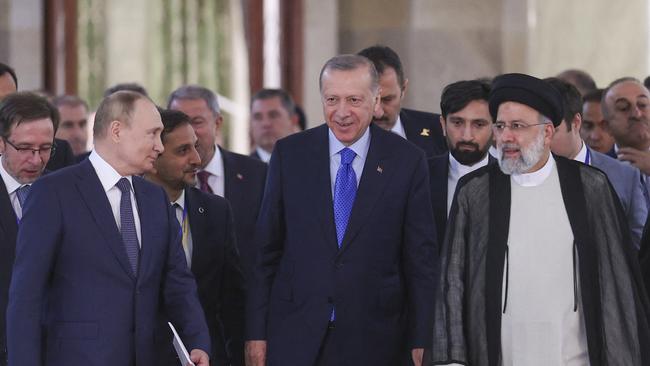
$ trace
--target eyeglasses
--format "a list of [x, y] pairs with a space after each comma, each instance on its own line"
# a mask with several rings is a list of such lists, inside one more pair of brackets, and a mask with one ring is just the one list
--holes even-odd
[[495, 134], [502, 134], [508, 127], [513, 134], [521, 134], [529, 128], [534, 126], [543, 125], [549, 124], [551, 122], [547, 122], [532, 124], [528, 124], [521, 122], [514, 122], [508, 125], [504, 122], [495, 122], [492, 126], [493, 130]]
[[34, 154], [39, 154], [41, 158], [45, 159], [54, 155], [56, 150], [56, 147], [54, 143], [51, 145], [38, 148], [26, 147], [18, 147], [7, 138], [3, 137], [3, 140], [17, 151], [18, 155], [24, 158], [31, 158]]

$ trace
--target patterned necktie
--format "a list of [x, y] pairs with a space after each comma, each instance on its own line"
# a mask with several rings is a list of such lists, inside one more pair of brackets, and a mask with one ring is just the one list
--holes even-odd
[[356, 175], [352, 166], [352, 162], [357, 154], [349, 148], [345, 148], [340, 151], [341, 163], [336, 176], [334, 194], [334, 214], [338, 245], [340, 249], [343, 240], [353, 205], [356, 196], [357, 184]]
[[25, 200], [26, 200], [28, 195], [31, 188], [31, 186], [29, 185], [25, 185], [16, 190], [16, 195], [19, 201], [21, 208], [24, 208]]
[[197, 174], [200, 186], [200, 190], [204, 192], [213, 194], [214, 193], [212, 189], [208, 183], [208, 179], [210, 175], [212, 174], [206, 171], [199, 171]]
[[138, 269], [139, 245], [137, 236], [135, 223], [131, 201], [131, 185], [128, 179], [124, 178], [121, 178], [116, 185], [121, 190], [120, 209], [120, 213], [121, 235], [132, 270], [134, 275], [137, 275]]

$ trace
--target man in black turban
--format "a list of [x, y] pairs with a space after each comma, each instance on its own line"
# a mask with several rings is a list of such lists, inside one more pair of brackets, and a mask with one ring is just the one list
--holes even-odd
[[496, 365], [650, 365], [649, 307], [620, 203], [604, 173], [589, 166], [550, 154], [550, 143], [555, 129], [562, 120], [562, 99], [558, 91], [542, 80], [524, 74], [505, 74], [494, 79], [489, 104], [493, 119], [499, 164], [485, 167], [463, 177], [458, 185], [441, 254], [441, 281], [435, 307], [435, 322], [432, 348], [425, 354], [428, 364]]

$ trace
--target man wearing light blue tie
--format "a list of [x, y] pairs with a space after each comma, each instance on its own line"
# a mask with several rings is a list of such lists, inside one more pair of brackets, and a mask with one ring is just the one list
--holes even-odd
[[400, 137], [370, 124], [374, 115], [381, 115], [377, 70], [367, 58], [356, 55], [341, 55], [330, 59], [321, 70], [320, 88], [326, 124], [277, 141], [271, 160], [263, 202], [256, 230], [257, 260], [248, 298], [247, 319], [247, 356], [250, 365], [332, 366], [345, 364], [387, 366], [403, 364], [407, 350], [417, 366], [421, 364], [422, 348], [431, 339], [433, 301], [437, 268], [437, 252], [425, 155], [421, 150]]

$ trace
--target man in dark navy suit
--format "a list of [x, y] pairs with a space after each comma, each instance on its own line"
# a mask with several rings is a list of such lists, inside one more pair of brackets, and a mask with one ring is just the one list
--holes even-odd
[[251, 135], [255, 150], [249, 155], [268, 164], [275, 144], [278, 140], [287, 136], [297, 131], [298, 127], [298, 116], [295, 104], [288, 92], [282, 89], [267, 89], [265, 88], [255, 93], [251, 99]]
[[450, 152], [429, 159], [429, 164], [432, 204], [439, 244], [443, 241], [446, 229], [447, 219], [458, 181], [463, 176], [488, 164], [497, 161], [487, 152], [492, 143], [492, 120], [488, 106], [490, 86], [487, 82], [476, 80], [455, 82], [445, 87], [442, 94], [440, 103], [442, 114], [440, 121]]
[[55, 130], [58, 123], [58, 113], [45, 99], [31, 93], [14, 93], [4, 99], [0, 104], [0, 264], [0, 322], [0, 365], [7, 365], [7, 360], [5, 331], [6, 327], [5, 315], [7, 307], [8, 294], [15, 252], [15, 248], [19, 221], [22, 217], [24, 201], [34, 181], [40, 177], [51, 154]]
[[140, 175], [152, 169], [154, 161], [163, 150], [160, 135], [163, 127], [156, 107], [148, 98], [134, 92], [118, 92], [104, 99], [98, 109], [94, 127], [95, 148], [88, 159], [79, 164], [44, 176], [32, 185], [19, 228], [7, 313], [7, 333], [9, 365], [61, 365], [84, 364], [102, 366], [155, 364], [154, 332], [159, 308], [161, 304], [191, 353], [192, 362], [202, 366], [209, 365], [210, 337], [193, 276], [187, 266], [181, 242], [180, 228], [163, 189], [143, 179]]
[[343, 55], [330, 59], [321, 70], [320, 88], [326, 124], [288, 137], [277, 142], [269, 166], [269, 173], [256, 233], [257, 262], [247, 304], [247, 352], [250, 364], [271, 366], [356, 365], [390, 366], [402, 364], [405, 351], [420, 366], [424, 344], [432, 337], [432, 307], [437, 269], [437, 252], [431, 208], [425, 154], [417, 147], [371, 123], [373, 115], [380, 115], [379, 78], [373, 64], [363, 56]]
[[233, 211], [236, 230], [237, 243], [244, 269], [246, 274], [250, 272], [254, 258], [252, 242], [253, 228], [257, 219], [263, 193], [266, 174], [267, 165], [256, 159], [229, 151], [217, 145], [223, 122], [217, 98], [213, 92], [205, 87], [194, 85], [187, 85], [177, 89], [169, 96], [168, 109], [178, 110], [188, 115], [199, 141], [197, 149], [201, 158], [201, 169], [198, 174], [198, 188], [205, 192], [211, 193], [224, 197], [229, 201]]
[[[203, 192], [194, 187], [196, 183], [196, 174], [200, 166], [200, 158], [196, 149], [197, 138], [190, 124], [188, 116], [179, 111], [161, 110], [161, 117], [164, 128], [161, 137], [165, 151], [159, 156], [154, 165], [154, 172], [145, 174], [147, 179], [162, 186], [165, 190], [182, 229], [182, 242], [187, 262], [193, 273], [197, 283], [199, 296], [208, 324], [212, 341], [212, 363], [218, 365], [243, 365], [243, 328], [239, 325], [243, 324], [244, 302], [244, 282], [238, 253], [236, 247], [232, 214], [229, 204], [224, 198]], [[157, 331], [158, 353], [159, 358], [155, 365], [179, 365], [171, 341], [172, 335], [164, 319], [161, 330]]]
[[404, 75], [401, 60], [395, 51], [386, 46], [376, 45], [362, 50], [358, 54], [368, 58], [372, 61], [379, 74], [379, 81], [381, 88], [381, 107], [383, 111], [382, 115], [374, 118], [373, 122], [384, 129], [395, 133], [415, 144], [426, 152], [427, 157], [443, 154], [448, 150], [439, 122], [439, 115], [415, 110], [402, 108], [402, 104], [408, 85], [408, 80]]

